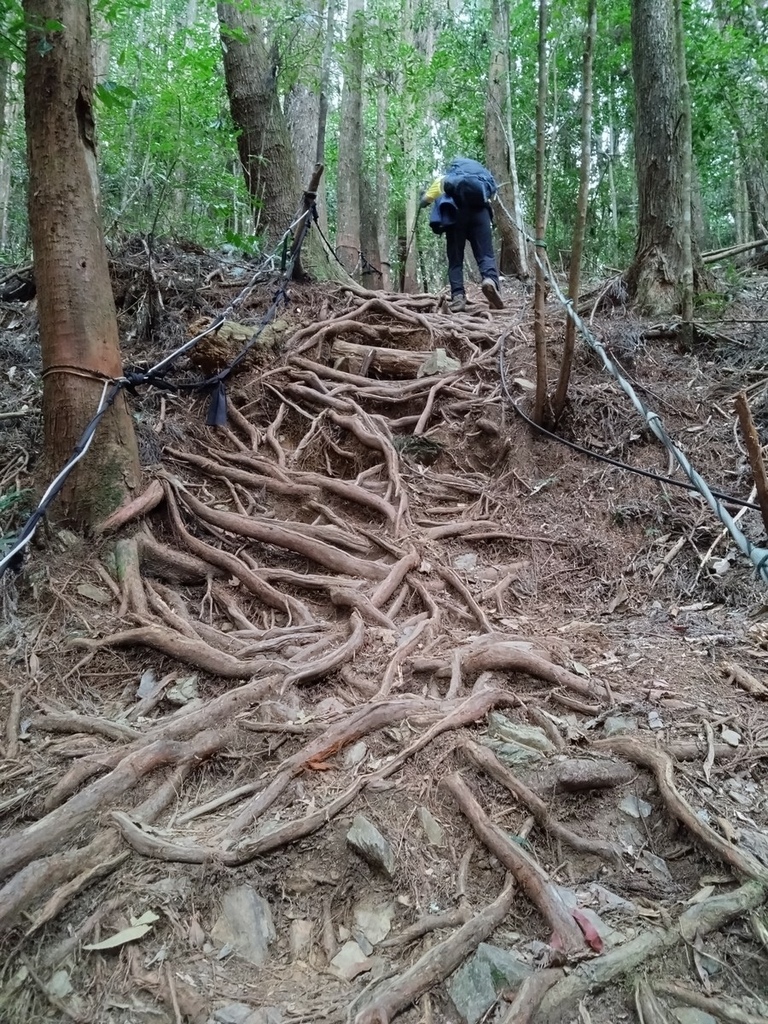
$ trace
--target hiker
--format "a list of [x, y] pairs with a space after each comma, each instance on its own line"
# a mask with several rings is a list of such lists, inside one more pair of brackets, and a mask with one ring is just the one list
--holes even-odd
[[443, 176], [437, 178], [420, 197], [420, 208], [425, 208], [434, 201], [434, 206], [430, 216], [430, 226], [436, 234], [445, 234], [451, 293], [450, 308], [452, 312], [463, 312], [466, 308], [463, 274], [465, 244], [469, 240], [482, 280], [481, 289], [491, 307], [498, 309], [505, 308], [499, 289], [499, 277], [494, 254], [491, 230], [492, 216], [490, 201], [497, 192], [498, 187], [490, 171], [477, 161], [459, 157], [452, 161]]

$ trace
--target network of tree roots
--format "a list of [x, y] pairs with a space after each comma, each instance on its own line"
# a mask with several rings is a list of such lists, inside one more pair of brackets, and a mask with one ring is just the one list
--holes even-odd
[[[453, 317], [436, 297], [299, 288], [229, 389], [227, 427], [206, 427], [204, 400], [157, 390], [137, 399], [147, 489], [88, 542], [51, 530], [17, 577], [2, 581], [6, 618], [0, 860], [0, 1021], [167, 1022], [429, 1021], [582, 1022], [720, 1020], [750, 1024], [766, 1020], [768, 817], [761, 619], [745, 614], [763, 599], [749, 565], [711, 566], [729, 550], [708, 510], [694, 497], [602, 465], [534, 435], [513, 411], [500, 383], [527, 409], [534, 377], [529, 298], [510, 287], [505, 312], [489, 313], [472, 285], [469, 313]], [[750, 378], [761, 352], [755, 340], [703, 333], [696, 353], [677, 353], [667, 338], [639, 343], [644, 327], [608, 303], [606, 287], [592, 320], [711, 483], [747, 496], [751, 484], [727, 402]], [[173, 347], [225, 306], [238, 285], [226, 265], [189, 286], [188, 255], [168, 253], [150, 276], [122, 264], [122, 328], [136, 350]], [[601, 451], [665, 472], [667, 460], [594, 360], [579, 355], [564, 434]], [[262, 963], [249, 962], [217, 926], [229, 893], [264, 898], [273, 927]], [[457, 980], [489, 945], [516, 955], [524, 971], [517, 983], [492, 975], [493, 997], [478, 1016], [456, 1003]], [[268, 289], [195, 351], [184, 373], [226, 366], [270, 300]], [[362, 817], [380, 833], [385, 852], [363, 857], [348, 835]], [[373, 905], [387, 924], [366, 938], [359, 908]], [[552, 306], [549, 328], [557, 352], [563, 315]], [[363, 953], [350, 969], [337, 959], [349, 942]], [[750, 511], [741, 524], [759, 540], [760, 518]], [[117, 933], [114, 949], [88, 949]]]

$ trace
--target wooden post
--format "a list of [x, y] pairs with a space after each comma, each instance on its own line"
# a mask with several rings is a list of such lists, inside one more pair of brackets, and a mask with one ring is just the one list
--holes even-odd
[[302, 281], [306, 276], [301, 265], [300, 254], [301, 245], [303, 240], [303, 228], [311, 214], [312, 208], [316, 198], [319, 184], [324, 168], [323, 163], [316, 163], [309, 183], [303, 194], [303, 211], [294, 231], [294, 239], [289, 256], [289, 263], [296, 258], [293, 267], [292, 279]]
[[751, 414], [745, 391], [740, 391], [735, 400], [736, 409], [746, 445], [765, 529], [768, 534], [768, 481], [759, 438]]

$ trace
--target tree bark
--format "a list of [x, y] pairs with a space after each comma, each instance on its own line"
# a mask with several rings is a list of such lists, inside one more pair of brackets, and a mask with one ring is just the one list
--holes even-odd
[[[66, 27], [49, 33], [32, 27], [27, 30], [25, 110], [29, 172], [29, 217], [35, 264], [44, 380], [43, 403], [45, 468], [49, 473], [70, 458], [84, 429], [96, 411], [106, 380], [122, 376], [117, 322], [108, 269], [100, 211], [92, 101], [93, 86], [89, 5], [81, 0], [24, 0], [24, 13], [29, 27], [57, 21]], [[132, 420], [122, 392], [103, 418], [88, 455], [75, 466], [60, 495], [63, 518], [79, 528], [103, 520], [139, 483], [140, 469]]]
[[280, 105], [277, 87], [277, 55], [268, 51], [260, 18], [236, 3], [218, 2], [217, 7], [223, 53], [226, 85], [233, 122], [238, 130], [238, 149], [248, 191], [253, 200], [255, 231], [263, 235], [267, 251], [278, 242], [295, 217], [300, 190], [298, 171], [286, 120]]
[[337, 226], [336, 255], [348, 273], [354, 275], [358, 269], [361, 251], [362, 128], [363, 45], [364, 37], [364, 0], [348, 0], [348, 23], [345, 53], [344, 78], [341, 101], [339, 133], [339, 152], [337, 178]]
[[658, 315], [680, 312], [692, 277], [692, 245], [690, 227], [690, 122], [686, 120], [684, 98], [685, 83], [681, 80], [683, 39], [678, 43], [677, 0], [633, 0], [631, 22], [635, 95], [635, 157], [638, 194], [638, 236], [634, 260], [627, 274], [629, 290], [641, 312]]
[[[499, 197], [503, 206], [497, 206], [494, 212], [501, 243], [499, 257], [499, 269], [502, 274], [512, 275], [524, 282], [528, 281], [529, 272], [526, 243], [523, 231], [523, 218], [519, 195], [515, 149], [511, 128], [511, 106], [509, 54], [509, 0], [491, 0], [491, 55], [485, 111], [485, 148], [488, 165], [500, 181]], [[511, 218], [505, 211], [510, 210]]]

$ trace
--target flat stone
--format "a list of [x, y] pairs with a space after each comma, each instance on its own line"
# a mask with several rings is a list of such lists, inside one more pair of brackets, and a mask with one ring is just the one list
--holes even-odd
[[649, 817], [653, 810], [653, 806], [649, 803], [639, 798], [635, 794], [630, 794], [623, 799], [619, 805], [619, 809], [623, 812], [637, 819]]
[[368, 897], [356, 905], [353, 910], [353, 917], [356, 927], [372, 945], [376, 945], [385, 939], [391, 930], [395, 909], [394, 904], [390, 903], [384, 904], [378, 903]]
[[673, 1010], [674, 1016], [680, 1024], [718, 1024], [718, 1019], [702, 1010], [689, 1007], [678, 1007]]
[[545, 732], [540, 727], [515, 722], [498, 712], [491, 712], [488, 716], [488, 735], [495, 739], [522, 745], [543, 752], [555, 752], [555, 747]]
[[355, 940], [347, 940], [341, 949], [331, 961], [331, 966], [340, 978], [350, 981], [359, 974], [368, 971], [371, 966], [369, 959]]
[[447, 983], [448, 993], [465, 1024], [476, 1024], [496, 1002], [500, 990], [508, 986], [517, 986], [531, 974], [531, 968], [506, 950], [482, 942], [473, 956], [451, 975]]
[[290, 924], [289, 937], [291, 957], [292, 960], [307, 960], [311, 948], [312, 922], [307, 919], [293, 919]]
[[360, 740], [347, 749], [344, 754], [343, 759], [344, 766], [348, 768], [354, 767], [362, 762], [367, 754], [368, 750], [367, 744], [364, 741]]
[[501, 741], [484, 735], [481, 739], [482, 744], [494, 751], [499, 759], [510, 767], [521, 767], [533, 764], [542, 760], [544, 756], [540, 751], [522, 744]]
[[447, 355], [446, 349], [438, 348], [426, 358], [417, 371], [417, 377], [441, 375], [454, 372], [461, 368], [461, 363], [455, 359]]
[[453, 559], [452, 563], [454, 568], [461, 571], [472, 571], [477, 567], [478, 561], [478, 556], [472, 552], [460, 555]]
[[741, 737], [739, 733], [734, 730], [727, 728], [723, 728], [721, 734], [723, 742], [733, 747], [738, 747], [741, 741]]
[[647, 871], [656, 880], [660, 882], [671, 882], [673, 879], [665, 860], [646, 849], [644, 849], [638, 859], [637, 865]]
[[372, 823], [362, 815], [357, 815], [353, 821], [352, 826], [347, 834], [347, 842], [357, 852], [373, 867], [383, 872], [390, 879], [394, 873], [395, 865], [395, 857], [390, 843]]
[[603, 723], [603, 734], [608, 737], [636, 732], [638, 728], [638, 719], [628, 716], [608, 716]]
[[269, 903], [249, 886], [241, 886], [231, 890], [223, 897], [221, 913], [211, 931], [211, 935], [218, 946], [228, 946], [239, 955], [256, 966], [262, 965], [268, 959], [268, 946], [276, 937]]
[[282, 1013], [278, 1007], [267, 1007], [255, 1008], [243, 1003], [232, 1003], [215, 1010], [210, 1020], [216, 1024], [282, 1024], [283, 1018]]
[[422, 806], [418, 811], [419, 819], [429, 842], [433, 846], [439, 848], [445, 846], [445, 838], [443, 829], [427, 808]]

